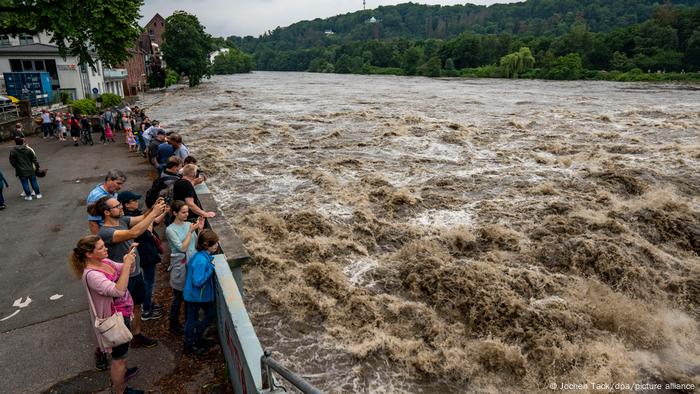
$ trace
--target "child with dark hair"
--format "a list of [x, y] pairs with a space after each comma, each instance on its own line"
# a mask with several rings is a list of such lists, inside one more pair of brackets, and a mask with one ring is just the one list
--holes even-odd
[[[219, 237], [215, 232], [209, 229], [204, 229], [198, 235], [196, 247], [197, 251], [187, 263], [187, 274], [183, 294], [186, 306], [186, 316], [184, 332], [184, 354], [201, 354], [214, 344], [210, 341], [206, 341], [203, 337], [204, 332], [216, 314], [214, 298], [214, 286], [213, 277], [214, 271], [213, 254], [217, 252]], [[199, 320], [200, 310], [204, 310], [204, 320]]]

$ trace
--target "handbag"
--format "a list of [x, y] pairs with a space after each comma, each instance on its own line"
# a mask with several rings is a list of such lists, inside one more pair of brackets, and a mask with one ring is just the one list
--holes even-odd
[[96, 332], [102, 343], [106, 347], [112, 348], [129, 342], [133, 337], [131, 332], [124, 322], [124, 318], [121, 312], [116, 312], [107, 318], [103, 318], [97, 317], [96, 310], [87, 283], [87, 273], [85, 276], [85, 284], [90, 306], [95, 319], [94, 325]]

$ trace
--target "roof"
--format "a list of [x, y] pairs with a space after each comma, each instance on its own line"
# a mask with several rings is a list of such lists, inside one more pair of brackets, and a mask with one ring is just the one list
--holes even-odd
[[59, 54], [58, 46], [53, 45], [41, 44], [33, 43], [35, 44], [30, 44], [14, 46], [10, 46], [0, 47], [0, 54]]
[[158, 13], [156, 13], [151, 19], [147, 24], [146, 22], [146, 26], [150, 25], [151, 23], [157, 20], [165, 22], [164, 21], [166, 20]]

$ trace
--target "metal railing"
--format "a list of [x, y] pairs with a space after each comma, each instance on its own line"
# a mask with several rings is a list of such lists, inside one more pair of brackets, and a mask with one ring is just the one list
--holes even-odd
[[274, 371], [298, 389], [305, 394], [322, 394], [323, 392], [316, 388], [300, 376], [291, 371], [273, 359], [271, 357], [271, 352], [267, 349], [261, 359], [261, 369], [263, 381], [263, 389], [265, 389], [273, 391], [279, 389], [286, 391], [283, 387], [277, 386], [271, 371]]

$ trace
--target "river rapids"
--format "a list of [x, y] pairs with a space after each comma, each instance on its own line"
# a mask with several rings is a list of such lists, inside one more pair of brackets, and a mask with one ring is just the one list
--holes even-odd
[[160, 120], [168, 131], [178, 131], [207, 174], [219, 206], [244, 241], [254, 261], [245, 270], [246, 304], [263, 347], [273, 349], [275, 357], [325, 391], [362, 393], [545, 392], [551, 385], [593, 383], [667, 383], [700, 385], [700, 91], [693, 85], [448, 79], [258, 72], [246, 75], [214, 77], [195, 88], [145, 96], [151, 118]]

